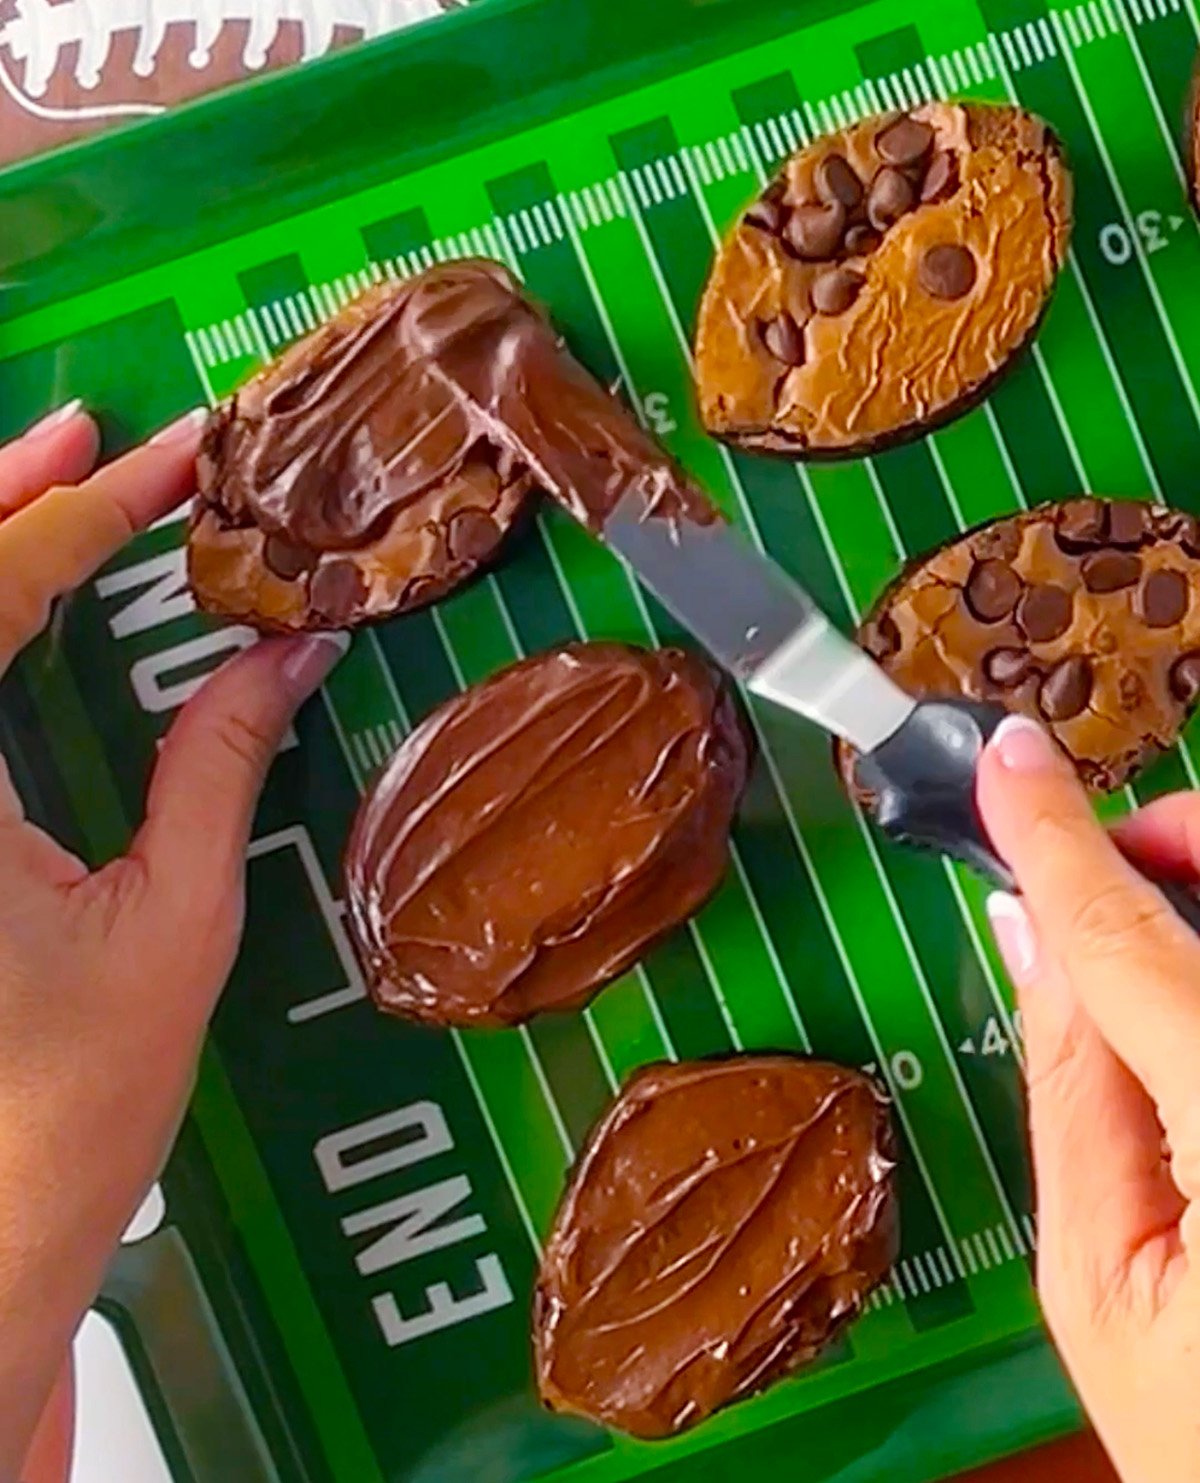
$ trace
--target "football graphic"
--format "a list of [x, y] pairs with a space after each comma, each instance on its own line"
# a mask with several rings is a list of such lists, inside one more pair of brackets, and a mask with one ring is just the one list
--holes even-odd
[[382, 35], [457, 7], [466, 0], [0, 0], [0, 163], [27, 155], [120, 119], [153, 114], [178, 101], [216, 89], [262, 70], [309, 60], [342, 45]]

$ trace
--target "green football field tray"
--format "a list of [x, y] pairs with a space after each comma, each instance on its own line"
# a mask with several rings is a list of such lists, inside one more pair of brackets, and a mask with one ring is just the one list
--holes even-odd
[[[247, 938], [203, 1059], [194, 1103], [163, 1181], [166, 1221], [116, 1257], [99, 1305], [121, 1335], [175, 1477], [196, 1482], [606, 1483], [623, 1479], [925, 1480], [1071, 1428], [1079, 1414], [1041, 1330], [1029, 1275], [1037, 1238], [1021, 1127], [1021, 1025], [983, 925], [981, 886], [943, 863], [880, 845], [835, 786], [825, 739], [764, 704], [749, 707], [760, 746], [724, 886], [708, 907], [584, 1011], [505, 1032], [443, 1033], [382, 1018], [366, 1003], [341, 919], [339, 859], [350, 815], [373, 770], [431, 706], [521, 655], [576, 636], [675, 642], [679, 632], [588, 536], [549, 509], [495, 574], [429, 610], [362, 632], [320, 699], [306, 707], [268, 782], [250, 852]], [[110, 450], [131, 443], [196, 401], [216, 399], [367, 283], [465, 253], [503, 258], [547, 302], [582, 359], [612, 383], [729, 512], [847, 626], [905, 561], [980, 519], [1087, 489], [1200, 508], [1200, 233], [1186, 201], [1179, 134], [1198, 28], [1193, 0], [923, 0], [874, 0], [500, 0], [0, 175], [0, 436], [75, 394], [100, 413]], [[902, 1142], [902, 1259], [859, 1323], [815, 1369], [669, 1443], [643, 1445], [539, 1410], [531, 1381], [527, 1317], [535, 1262], [575, 1150], [621, 1080], [640, 1062], [744, 1048], [807, 1050], [876, 1071], [895, 1094]], [[688, 334], [716, 237], [787, 151], [849, 117], [934, 96], [1014, 99], [1048, 118], [1067, 145], [1079, 190], [1074, 246], [1037, 345], [984, 405], [936, 435], [870, 459], [807, 468], [724, 450], [700, 432], [689, 387]], [[251, 635], [199, 620], [185, 591], [177, 519], [143, 536], [73, 600], [0, 689], [0, 740], [34, 816], [93, 862], [120, 851], [137, 817], [157, 738], [206, 672]], [[1195, 781], [1186, 741], [1119, 806]]]

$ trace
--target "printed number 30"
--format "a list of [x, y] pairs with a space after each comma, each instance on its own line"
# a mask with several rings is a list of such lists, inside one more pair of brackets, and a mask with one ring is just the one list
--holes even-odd
[[[1110, 222], [1100, 229], [1099, 243], [1102, 254], [1108, 263], [1117, 267], [1128, 263], [1134, 254], [1135, 246], [1129, 229], [1122, 223]], [[1168, 239], [1163, 230], [1163, 217], [1160, 211], [1147, 208], [1136, 215], [1135, 222], [1137, 233], [1147, 254], [1160, 250], [1168, 245]]]

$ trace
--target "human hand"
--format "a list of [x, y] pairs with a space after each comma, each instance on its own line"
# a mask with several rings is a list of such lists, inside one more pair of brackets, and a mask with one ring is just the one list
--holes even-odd
[[[93, 1298], [122, 1231], [160, 1169], [187, 1099], [205, 1026], [233, 960], [242, 925], [244, 858], [253, 812], [264, 776], [297, 707], [321, 682], [345, 646], [336, 636], [264, 639], [229, 662], [183, 708], [163, 744], [149, 788], [145, 819], [125, 856], [93, 872], [28, 821], [0, 758], [0, 1480], [12, 1479], [82, 1311]], [[67, 415], [0, 449], [0, 675], [43, 626], [53, 600], [86, 580], [129, 539], [191, 494], [199, 425], [193, 416], [89, 477], [99, 442], [90, 418], [69, 409]]]
[[1038, 1284], [1046, 1318], [1082, 1399], [1125, 1483], [1200, 1483], [1200, 1044], [1200, 940], [1122, 856], [1121, 850], [1162, 878], [1200, 882], [1200, 793], [1160, 799], [1124, 822], [1112, 839], [1097, 822], [1071, 768], [1046, 734], [1031, 721], [1010, 717], [997, 731], [979, 764], [977, 797], [990, 838], [1017, 878], [1021, 899], [999, 893], [988, 902], [993, 928], [1020, 997], [1026, 1036], [1030, 1122], [1039, 1208]]

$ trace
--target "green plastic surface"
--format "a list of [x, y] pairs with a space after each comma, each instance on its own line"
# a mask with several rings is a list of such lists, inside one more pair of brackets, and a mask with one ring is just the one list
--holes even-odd
[[[206, 1051], [193, 1108], [164, 1179], [168, 1223], [116, 1261], [102, 1301], [126, 1340], [178, 1478], [512, 1483], [539, 1477], [594, 1483], [623, 1479], [925, 1480], [1069, 1428], [1078, 1413], [1040, 1330], [1028, 1269], [1035, 1233], [1021, 1123], [1020, 1025], [985, 931], [980, 884], [942, 864], [878, 844], [834, 785], [826, 740], [762, 704], [751, 709], [760, 745], [724, 887], [704, 911], [583, 1012], [503, 1033], [443, 1034], [378, 1017], [364, 1001], [339, 916], [339, 854], [358, 792], [398, 739], [439, 700], [520, 655], [577, 635], [673, 641], [677, 631], [586, 535], [550, 510], [495, 575], [425, 612], [363, 632], [275, 766], [255, 828], [246, 943]], [[729, 511], [847, 625], [908, 557], [982, 518], [1081, 490], [1161, 497], [1197, 510], [1200, 235], [1185, 202], [1177, 132], [1198, 31], [1192, 0], [1097, 0], [1056, 10], [1028, 0], [846, 5], [750, 0], [502, 0], [0, 175], [0, 435], [76, 393], [103, 415], [110, 447], [125, 445], [199, 399], [218, 397], [370, 279], [469, 251], [503, 257], [549, 305], [584, 361], [612, 381]], [[822, 1365], [669, 1444], [643, 1445], [540, 1412], [530, 1383], [527, 1307], [537, 1253], [574, 1150], [620, 1080], [643, 1060], [745, 1047], [801, 1048], [880, 1071], [896, 1095], [903, 1142], [903, 1255], [888, 1287]], [[869, 460], [808, 468], [727, 452], [701, 434], [690, 395], [687, 339], [715, 237], [789, 147], [850, 115], [935, 93], [1017, 99], [1050, 119], [1070, 150], [1079, 191], [1076, 244], [1036, 347], [984, 406], [931, 438]], [[137, 816], [156, 739], [201, 675], [249, 634], [200, 621], [189, 608], [175, 521], [147, 534], [76, 598], [0, 689], [0, 740], [35, 816], [96, 862], [121, 849]], [[1140, 800], [1195, 780], [1186, 745], [1137, 785]]]

